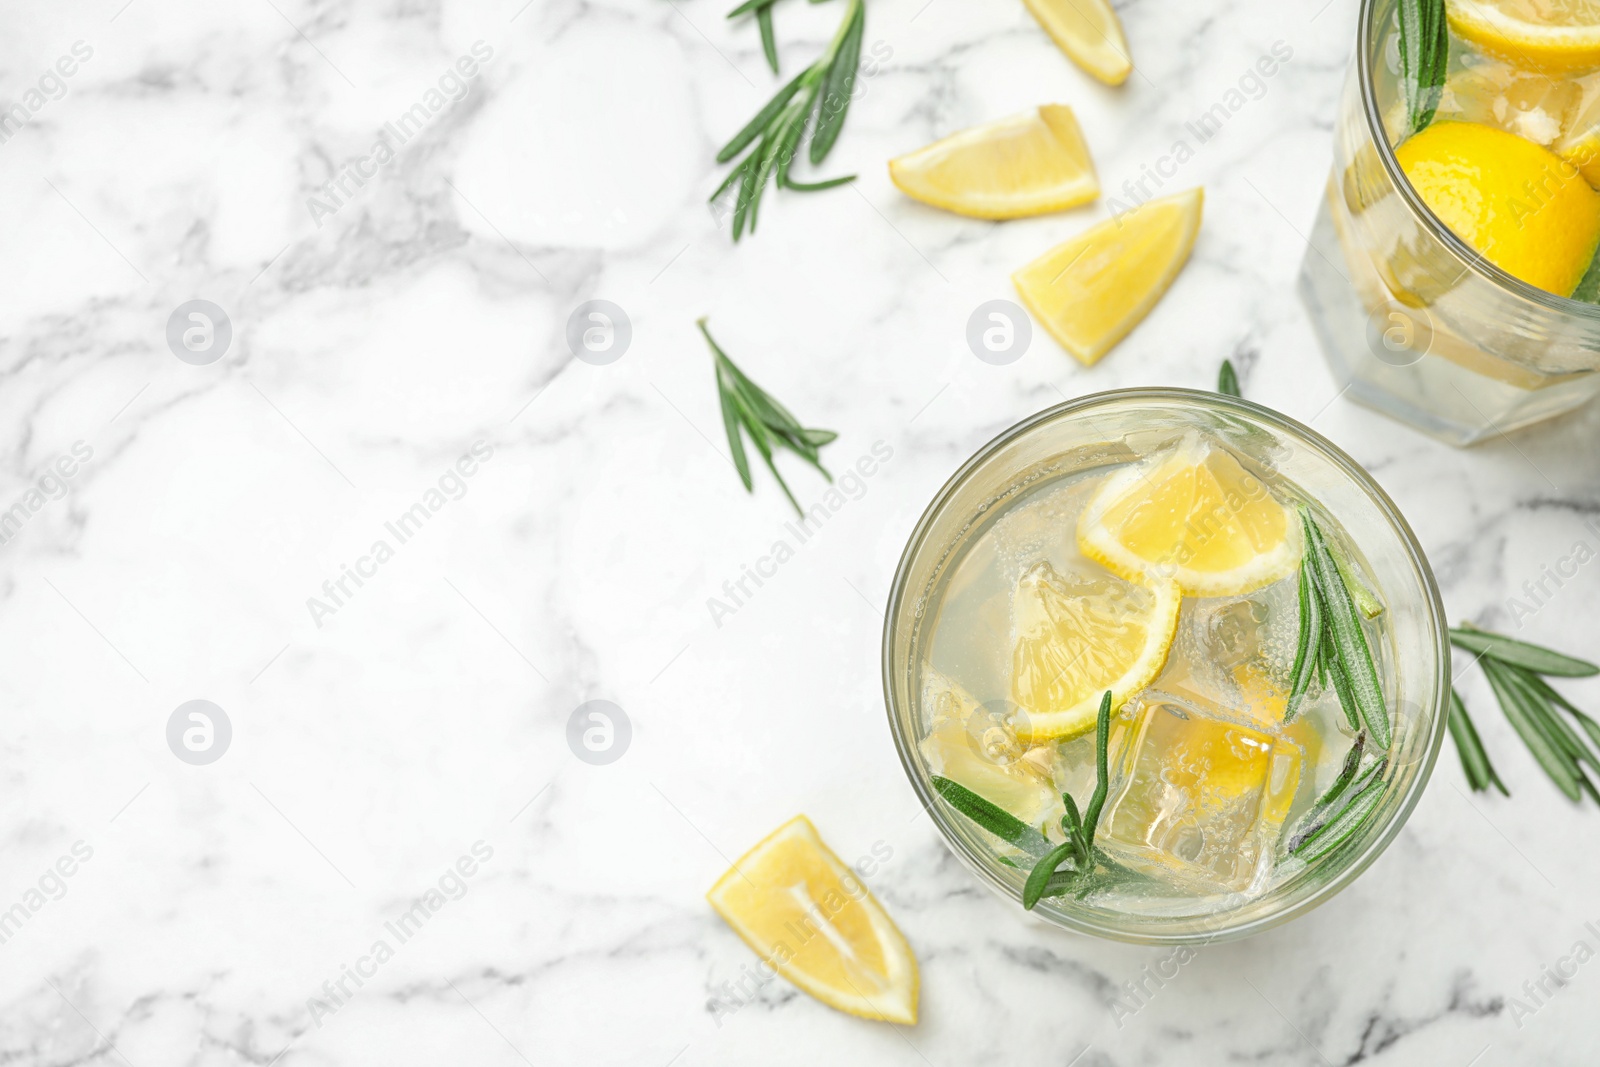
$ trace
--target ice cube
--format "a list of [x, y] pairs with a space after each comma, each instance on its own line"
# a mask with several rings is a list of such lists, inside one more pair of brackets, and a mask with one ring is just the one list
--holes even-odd
[[1245, 596], [1189, 599], [1184, 604], [1174, 645], [1156, 688], [1234, 709], [1248, 720], [1268, 724], [1280, 721], [1298, 639], [1298, 612], [1297, 579], [1291, 577]]
[[1021, 744], [1009, 723], [1016, 711], [1009, 701], [997, 700], [981, 705], [963, 687], [929, 668], [925, 680], [925, 698], [932, 710], [930, 732], [918, 745], [932, 772], [960, 784], [1035, 827], [1059, 814], [1061, 803], [1051, 780], [1051, 751], [1035, 750]]
[[1096, 840], [1112, 857], [1162, 881], [1205, 892], [1242, 892], [1269, 876], [1274, 846], [1298, 785], [1303, 755], [1300, 745], [1216, 708], [1154, 692], [1147, 694], [1118, 757], [1119, 776]]

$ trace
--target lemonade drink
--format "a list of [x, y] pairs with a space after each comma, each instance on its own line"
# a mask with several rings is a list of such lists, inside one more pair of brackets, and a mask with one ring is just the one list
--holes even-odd
[[[1124, 410], [1081, 419], [1064, 432], [1081, 440], [1021, 469], [956, 532], [933, 565], [913, 616], [890, 624], [891, 697], [909, 770], [948, 797], [952, 781], [1031, 829], [1011, 839], [941, 806], [940, 821], [954, 826], [968, 860], [1013, 892], [1042, 853], [1068, 839], [1067, 808], [1086, 809], [1097, 784], [1097, 706], [1111, 692], [1105, 801], [1092, 837], [1097, 859], [1081, 879], [1066, 871], [1040, 909], [1070, 925], [1091, 915], [1112, 927], [1147, 924], [1216, 935], [1251, 905], [1294, 895], [1349, 862], [1386, 820], [1376, 809], [1407, 789], [1433, 750], [1438, 661], [1415, 651], [1435, 643], [1416, 577], [1396, 562], [1392, 527], [1373, 537], [1371, 508], [1355, 508], [1355, 526], [1340, 513], [1352, 486], [1327, 492], [1328, 467], [1264, 426], [1181, 402], [1152, 414]], [[1302, 563], [1309, 564], [1302, 515], [1312, 520], [1350, 591], [1382, 698], [1382, 725], [1366, 721], [1327, 673], [1295, 686], [1303, 637]], [[1324, 801], [1336, 782], [1369, 786], [1374, 820], [1324, 849], [1304, 848], [1299, 841], [1332, 817]], [[918, 572], [921, 537], [902, 566], [903, 579]]]
[[1573, 409], [1600, 391], [1600, 271], [1591, 271], [1600, 234], [1600, 6], [1584, 0], [1444, 0], [1437, 77], [1414, 74], [1420, 46], [1402, 49], [1401, 16], [1439, 2], [1364, 0], [1356, 59], [1336, 126], [1334, 168], [1303, 267], [1301, 289], [1331, 367], [1351, 395], [1457, 444], [1474, 443]]

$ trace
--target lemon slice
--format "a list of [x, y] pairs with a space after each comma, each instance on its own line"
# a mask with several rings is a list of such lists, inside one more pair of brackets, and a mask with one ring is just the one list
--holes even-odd
[[1012, 698], [1019, 707], [1014, 726], [1017, 736], [1028, 741], [1072, 737], [1094, 730], [1103, 693], [1110, 689], [1114, 707], [1120, 706], [1154, 680], [1163, 667], [1174, 638], [1182, 596], [1172, 582], [1124, 582], [1110, 576], [1061, 575], [1047, 562], [1040, 562], [1021, 576], [1013, 603]]
[[713, 908], [767, 964], [800, 989], [833, 1008], [866, 1018], [910, 1025], [916, 1023], [919, 977], [916, 960], [901, 933], [861, 880], [823, 842], [811, 822], [803, 814], [784, 824], [744, 855], [706, 895]]
[[1531, 141], [1490, 126], [1466, 122], [1442, 122], [1431, 125], [1402, 143], [1394, 153], [1409, 182], [1440, 221], [1492, 263], [1525, 282], [1561, 296], [1569, 296], [1583, 276], [1600, 242], [1600, 195], [1564, 159]]
[[891, 180], [908, 196], [933, 206], [968, 216], [987, 219], [1011, 219], [1062, 210], [1093, 200], [1100, 190], [1092, 159], [1071, 108], [1059, 105], [1044, 105], [1036, 110], [960, 132], [889, 162]]
[[1447, 0], [1447, 18], [1452, 30], [1485, 50], [1522, 66], [1562, 72], [1600, 67], [1600, 0]]
[[1013, 274], [1013, 281], [1026, 307], [1064, 348], [1085, 365], [1093, 365], [1130, 332], [1156, 305], [1187, 260], [1200, 226], [1204, 191], [1198, 189], [1148, 202], [1133, 211], [1100, 224], [1058, 246]]
[[1061, 49], [1081, 68], [1108, 85], [1120, 85], [1126, 80], [1132, 69], [1128, 46], [1119, 20], [1107, 0], [1024, 0], [1025, 5]]
[[1276, 499], [1264, 482], [1244, 470], [1231, 453], [1192, 437], [1171, 451], [1111, 475], [1085, 509], [1078, 523], [1079, 549], [1128, 580], [1171, 580], [1187, 595], [1197, 596], [1237, 595], [1260, 589], [1293, 573], [1300, 560], [1299, 524], [1291, 510]]

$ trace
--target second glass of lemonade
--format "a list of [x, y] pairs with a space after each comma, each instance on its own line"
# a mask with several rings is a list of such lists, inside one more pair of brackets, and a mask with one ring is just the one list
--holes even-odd
[[[1587, 4], [1537, 3], [1530, 0], [1449, 0], [1447, 73], [1424, 128], [1414, 133], [1403, 88], [1396, 0], [1362, 0], [1355, 55], [1334, 127], [1333, 168], [1302, 267], [1300, 290], [1330, 367], [1350, 396], [1453, 444], [1467, 445], [1571, 411], [1600, 393], [1600, 311], [1593, 285], [1579, 286], [1600, 232], [1600, 53], [1553, 58], [1528, 41], [1564, 39], [1562, 21]], [[1453, 230], [1428, 203], [1453, 216]], [[1426, 174], [1421, 191], [1406, 175]]]
[[[1396, 834], [1428, 778], [1446, 726], [1448, 655], [1440, 601], [1426, 561], [1395, 506], [1353, 461], [1303, 425], [1243, 400], [1187, 390], [1134, 389], [1085, 397], [1039, 414], [994, 440], [955, 475], [925, 514], [907, 547], [891, 596], [884, 641], [885, 688], [896, 745], [915, 789], [956, 855], [1003, 896], [1030, 902], [1030, 874], [1043, 863], [1051, 880], [1034, 879], [1035, 913], [1072, 929], [1135, 942], [1202, 942], [1249, 933], [1314, 907], [1365, 868]], [[1370, 654], [1371, 688], [1362, 696], [1350, 648]]]

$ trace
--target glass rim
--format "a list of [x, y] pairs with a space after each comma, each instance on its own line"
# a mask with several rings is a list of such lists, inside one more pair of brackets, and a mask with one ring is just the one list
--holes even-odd
[[1552, 311], [1579, 319], [1600, 323], [1600, 305], [1564, 297], [1522, 281], [1491, 262], [1459, 237], [1437, 217], [1411, 185], [1395, 157], [1376, 97], [1373, 64], [1378, 4], [1387, 0], [1362, 0], [1358, 31], [1356, 62], [1368, 135], [1393, 186], [1418, 222], [1455, 257], [1462, 266], [1503, 289]]
[[1416, 773], [1387, 824], [1362, 851], [1324, 883], [1287, 907], [1235, 925], [1224, 924], [1205, 932], [1168, 932], [1147, 928], [1125, 928], [1114, 922], [1096, 922], [1065, 912], [1039, 910], [1033, 913], [1052, 925], [1106, 939], [1146, 945], [1203, 944], [1244, 938], [1301, 916], [1341, 892], [1388, 848], [1410, 817], [1431, 778], [1448, 726], [1448, 707], [1451, 678], [1448, 627], [1436, 578], [1411, 528], [1390, 497], [1354, 459], [1322, 435], [1278, 411], [1244, 399], [1208, 391], [1173, 387], [1132, 387], [1092, 393], [1044, 409], [1013, 424], [981, 447], [950, 476], [923, 512], [906, 543], [890, 589], [884, 620], [881, 671], [889, 727], [903, 768], [919, 800], [949, 848], [963, 864], [999, 895], [1021, 904], [1017, 892], [998, 878], [993, 863], [976, 854], [954, 830], [953, 814], [944, 809], [914, 742], [901, 728], [894, 686], [896, 674], [895, 636], [912, 564], [920, 554], [935, 523], [955, 495], [982, 464], [1015, 440], [1062, 417], [1127, 400], [1178, 401], [1243, 417], [1268, 429], [1298, 439], [1324, 455], [1372, 501], [1399, 538], [1407, 558], [1425, 591], [1427, 614], [1434, 638], [1433, 702], [1427, 739]]

